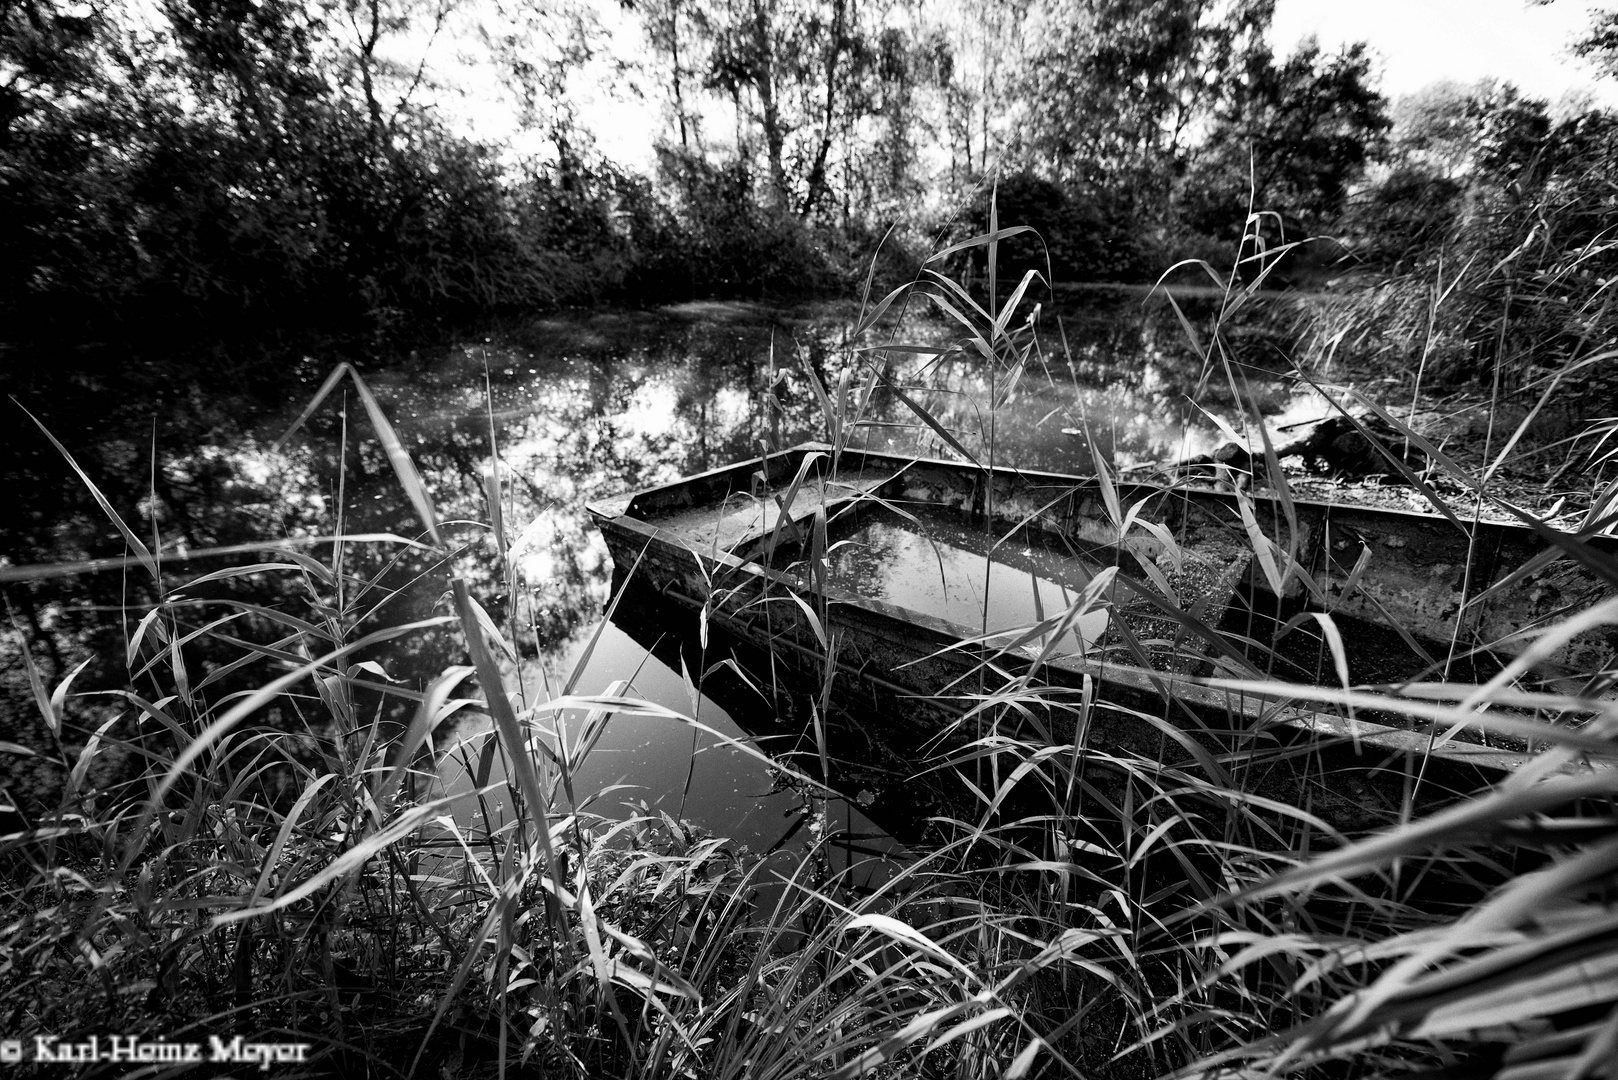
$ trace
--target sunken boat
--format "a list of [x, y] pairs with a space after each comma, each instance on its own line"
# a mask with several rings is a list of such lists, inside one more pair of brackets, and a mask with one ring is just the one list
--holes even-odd
[[[943, 726], [989, 701], [1042, 703], [1103, 701], [1117, 707], [1083, 733], [1088, 741], [1148, 754], [1170, 724], [1189, 732], [1266, 731], [1282, 742], [1307, 735], [1352, 745], [1355, 753], [1424, 755], [1487, 777], [1529, 761], [1532, 749], [1438, 737], [1408, 719], [1298, 702], [1282, 694], [1220, 684], [1250, 677], [1341, 685], [1344, 661], [1354, 684], [1394, 686], [1445, 671], [1481, 680], [1499, 671], [1546, 620], [1589, 606], [1614, 591], [1588, 559], [1569, 558], [1585, 545], [1611, 550], [1611, 538], [1568, 537], [1537, 522], [1513, 523], [1183, 484], [1164, 485], [1002, 468], [808, 443], [588, 505], [619, 573], [807, 673], [835, 674], [904, 700], [904, 723]], [[1538, 663], [1538, 675], [1549, 682], [1609, 665], [1606, 639], [1587, 633]], [[1333, 644], [1298, 629], [1329, 615]]]

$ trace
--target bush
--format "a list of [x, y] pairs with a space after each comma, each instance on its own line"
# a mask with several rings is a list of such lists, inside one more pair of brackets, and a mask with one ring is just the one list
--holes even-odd
[[[1393, 369], [1425, 370], [1441, 381], [1491, 383], [1497, 375], [1505, 392], [1618, 343], [1618, 324], [1607, 301], [1607, 283], [1618, 276], [1618, 253], [1609, 237], [1618, 216], [1618, 200], [1608, 180], [1618, 165], [1618, 117], [1595, 111], [1552, 122], [1544, 103], [1522, 98], [1508, 88], [1470, 99], [1469, 167], [1446, 178], [1417, 160], [1398, 166], [1358, 200], [1350, 219], [1356, 247], [1374, 278], [1363, 289], [1316, 311], [1312, 326], [1321, 342], [1342, 338], [1357, 342], [1359, 352]], [[1582, 378], [1578, 383], [1607, 395], [1605, 387]]]
[[735, 160], [718, 164], [667, 148], [659, 148], [658, 176], [670, 192], [673, 212], [679, 231], [666, 264], [678, 265], [693, 295], [733, 295], [796, 298], [832, 290], [838, 282], [826, 249], [807, 225], [791, 214], [767, 207], [757, 196], [754, 179], [745, 161]]
[[[998, 201], [1000, 223], [1026, 224], [1038, 234], [1014, 237], [1001, 244], [997, 257], [999, 280], [1015, 283], [1031, 268], [1057, 282], [1149, 280], [1160, 266], [1162, 241], [1139, 226], [1132, 208], [1122, 196], [1112, 193], [1084, 195], [1026, 171], [1008, 176], [991, 185], [980, 185], [962, 216], [962, 230], [972, 235], [988, 232], [990, 200]], [[954, 261], [962, 270], [969, 266], [974, 277], [983, 276], [986, 254], [980, 249]]]

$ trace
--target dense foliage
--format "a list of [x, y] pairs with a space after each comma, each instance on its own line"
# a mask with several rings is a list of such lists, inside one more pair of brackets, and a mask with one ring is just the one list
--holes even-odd
[[[316, 1075], [863, 1077], [1481, 1076], [1502, 1079], [1609, 1077], [1614, 1013], [1613, 948], [1612, 701], [1570, 691], [1610, 686], [1611, 671], [1575, 667], [1565, 644], [1618, 618], [1612, 598], [1575, 614], [1550, 601], [1523, 654], [1484, 686], [1457, 675], [1352, 690], [1336, 611], [1311, 611], [1326, 634], [1300, 645], [1320, 684], [1283, 682], [1284, 657], [1232, 651], [1252, 630], [1206, 625], [1207, 606], [1160, 602], [1191, 633], [1120, 646], [1142, 669], [1206, 657], [1193, 641], [1220, 642], [1226, 690], [1340, 707], [1366, 742], [1287, 730], [1279, 715], [1070, 695], [1008, 669], [1011, 649], [982, 650], [976, 692], [931, 703], [968, 712], [926, 733], [913, 767], [938, 777], [947, 800], [918, 851], [837, 869], [838, 832], [818, 781], [849, 766], [827, 744], [874, 726], [867, 696], [849, 719], [819, 711], [848, 683], [833, 656], [804, 652], [820, 681], [789, 678], [793, 661], [738, 653], [683, 608], [642, 611], [658, 636], [678, 636], [683, 693], [695, 704], [701, 673], [756, 672], [741, 688], [819, 744], [819, 774], [774, 762], [814, 842], [763, 858], [663, 814], [603, 815], [617, 789], [581, 783], [607, 723], [634, 714], [696, 726], [697, 718], [629, 695], [625, 682], [574, 689], [590, 649], [552, 695], [525, 697], [515, 628], [553, 593], [531, 588], [502, 527], [513, 470], [493, 446], [479, 498], [430, 488], [368, 383], [343, 366], [304, 415], [335, 410], [341, 384], [372, 437], [334, 457], [390, 475], [420, 525], [414, 553], [450, 578], [447, 605], [405, 612], [387, 578], [403, 553], [395, 541], [260, 542], [263, 561], [194, 574], [159, 561], [110, 501], [100, 508], [131, 551], [125, 585], [146, 612], [95, 667], [45, 670], [19, 627], [9, 639], [44, 737], [37, 750], [0, 743], [52, 771], [53, 800], [12, 809], [0, 845], [0, 962], [23, 976], [0, 986], [0, 1005], [24, 1043], [118, 1033], [166, 1043], [229, 1036], [306, 1044]], [[1342, 562], [1320, 584], [1240, 486], [1233, 494], [1276, 605], [1292, 579], [1335, 610]], [[995, 317], [967, 299], [971, 353], [1013, 386], [1038, 347], [1015, 303]], [[741, 612], [791, 596], [817, 628], [829, 620], [827, 518], [816, 514], [818, 539]], [[1542, 752], [1491, 784], [1438, 745], [1465, 726], [1538, 743]], [[1121, 541], [1177, 543], [1095, 455], [1105, 513]], [[881, 390], [841, 382], [835, 400], [820, 387], [834, 463]], [[1041, 635], [1118, 604], [1116, 565], [1028, 631]], [[1557, 545], [1604, 583], [1618, 582], [1618, 564], [1592, 538], [1562, 535]], [[490, 777], [477, 799], [418, 770], [435, 739], [441, 777]], [[217, 589], [267, 576], [279, 596], [273, 607]], [[8, 587], [74, 572], [60, 567], [0, 567]], [[1482, 501], [1484, 482], [1445, 457], [1448, 483]], [[339, 503], [314, 502], [339, 531], [368, 520]], [[486, 709], [493, 730], [451, 731], [451, 716]], [[1019, 521], [984, 517], [1003, 542], [1027, 540]], [[912, 398], [904, 406], [942, 435], [946, 423]], [[1430, 733], [1383, 726], [1382, 717], [1436, 722]], [[1222, 309], [1207, 355], [1229, 356]], [[1289, 482], [1274, 458], [1261, 467], [1275, 492]], [[406, 655], [355, 663], [383, 641]], [[737, 591], [716, 576], [715, 613]], [[216, 647], [238, 660], [199, 663]], [[377, 695], [400, 706], [390, 724]]]
[[[488, 505], [433, 494], [358, 372], [345, 384], [379, 438], [349, 458], [349, 410], [325, 418], [344, 439], [310, 481], [305, 520], [277, 519], [276, 531], [333, 531], [350, 543], [282, 545], [221, 494], [236, 478], [204, 447], [170, 461], [121, 436], [132, 411], [234, 432], [193, 378], [239, 375], [245, 348], [294, 356], [308, 333], [372, 341], [429, 325], [574, 305], [830, 293], [861, 281], [873, 250], [889, 280], [966, 232], [981, 242], [953, 252], [973, 352], [1011, 384], [1033, 368], [1035, 340], [972, 304], [980, 268], [1010, 282], [1033, 267], [1057, 280], [1150, 280], [1177, 259], [1245, 254], [1201, 359], [1235, 386], [1232, 314], [1266, 281], [1335, 286], [1308, 314], [1321, 368], [1341, 359], [1415, 380], [1403, 442], [1422, 448], [1429, 488], [1459, 492], [1453, 519], [1474, 518], [1516, 463], [1562, 445], [1530, 423], [1613, 405], [1616, 118], [1576, 103], [1551, 106], [1501, 85], [1439, 86], [1388, 108], [1363, 48], [1271, 50], [1272, 0], [965, 0], [955, 6], [846, 0], [495, 1], [495, 30], [453, 0], [0, 0], [0, 356], [56, 434], [95, 453], [70, 460], [20, 424], [7, 437], [17, 564], [130, 550], [129, 575], [99, 574], [70, 609], [45, 587], [84, 568], [8, 566], [0, 748], [32, 786], [0, 785], [0, 969], [0, 1009], [17, 1032], [186, 1034], [203, 1018], [308, 1038], [333, 1069], [418, 1054], [425, 1072], [568, 1075], [1150, 1075], [1191, 1068], [1358, 1075], [1446, 1065], [1452, 1075], [1613, 1076], [1613, 770], [1580, 772], [1587, 755], [1611, 755], [1611, 653], [1543, 683], [1561, 640], [1607, 641], [1617, 611], [1540, 588], [1549, 615], [1514, 635], [1524, 657], [1486, 687], [1451, 681], [1361, 691], [1348, 708], [1514, 731], [1553, 750], [1459, 808], [1428, 817], [1426, 757], [1381, 772], [1392, 796], [1333, 819], [1347, 780], [1232, 723], [1216, 753], [1103, 754], [1075, 734], [1117, 707], [995, 691], [976, 704], [989, 733], [925, 764], [940, 774], [988, 775], [935, 849], [876, 886], [827, 869], [825, 833], [780, 883], [773, 865], [670, 818], [597, 818], [572, 781], [615, 709], [693, 722], [655, 704], [562, 696], [524, 711], [580, 734], [541, 753], [520, 726], [491, 647], [522, 667], [514, 621], [527, 601], [529, 627], [563, 637], [592, 604], [583, 567], [524, 595], [502, 531], [504, 466], [479, 423], [461, 423], [436, 462]], [[481, 703], [497, 729], [466, 753], [509, 762], [505, 820], [446, 819], [408, 767], [449, 714]], [[577, 83], [601, 65], [665, 112], [652, 164], [638, 172], [597, 149]], [[455, 88], [429, 57], [476, 44], [518, 108], [521, 140], [480, 142], [449, 114]], [[1435, 448], [1413, 424], [1420, 394], [1436, 383], [1493, 391], [1479, 446]], [[263, 543], [278, 561], [182, 575], [163, 563], [165, 535], [215, 547]], [[854, 394], [848, 366], [834, 398], [815, 382], [836, 443], [878, 388]], [[83, 369], [132, 354], [192, 378], [98, 381]], [[352, 537], [419, 514], [423, 541], [398, 558]], [[438, 529], [483, 517], [494, 562], [474, 567]], [[1601, 543], [1563, 536], [1561, 550], [1616, 588], [1618, 567]], [[1309, 574], [1251, 519], [1242, 535], [1283, 579]], [[1599, 18], [1581, 51], [1618, 70], [1618, 15]], [[399, 491], [345, 507], [345, 477], [396, 474]], [[1597, 465], [1581, 503], [1594, 532], [1618, 494]], [[827, 819], [815, 780], [783, 771], [816, 831]], [[562, 417], [552, 425], [625, 457], [634, 446]], [[832, 695], [831, 655], [804, 705], [817, 729]], [[1343, 237], [1268, 263], [1274, 245], [1320, 231]], [[417, 603], [397, 582], [439, 573], [453, 583]], [[90, 474], [145, 496], [111, 503], [82, 489]], [[73, 500], [110, 515], [112, 533], [68, 512]], [[311, 376], [307, 361], [282, 365], [278, 389]], [[535, 502], [577, 502], [577, 476]], [[1037, 229], [991, 244], [991, 222]], [[1271, 681], [1264, 694], [1338, 696]], [[1010, 724], [1029, 715], [1060, 718], [1043, 732]], [[394, 674], [368, 658], [386, 641]]]
[[1570, 391], [1597, 412], [1611, 404], [1614, 386], [1597, 361], [1618, 343], [1608, 286], [1618, 273], [1611, 233], [1618, 211], [1609, 179], [1618, 156], [1618, 118], [1603, 110], [1552, 107], [1501, 84], [1439, 85], [1399, 103], [1389, 162], [1351, 202], [1344, 226], [1354, 245], [1358, 267], [1351, 287], [1318, 304], [1310, 319], [1322, 355], [1335, 350], [1386, 370], [1422, 373], [1437, 385], [1476, 382], [1505, 394], [1556, 387], [1566, 405]]
[[[366, 335], [568, 305], [830, 293], [859, 283], [883, 234], [881, 277], [902, 281], [940, 237], [984, 230], [993, 189], [1004, 217], [1036, 228], [1001, 254], [1008, 273], [1036, 266], [1059, 280], [1148, 280], [1181, 259], [1230, 255], [1261, 210], [1265, 245], [1325, 233], [1343, 236], [1360, 269], [1390, 287], [1366, 291], [1320, 324], [1323, 341], [1350, 324], [1407, 366], [1413, 352], [1438, 373], [1465, 376], [1593, 351], [1605, 342], [1606, 230], [1615, 124], [1603, 110], [1533, 101], [1505, 85], [1438, 86], [1388, 108], [1362, 46], [1329, 53], [1308, 40], [1283, 57], [1268, 45], [1272, 0], [975, 0], [949, 12], [922, 4], [857, 5], [845, 0], [654, 0], [625, 8], [616, 31], [591, 3], [501, 7], [505, 31], [474, 30], [454, 1], [172, 0], [158, 7], [15, 0], [4, 6], [0, 51], [0, 314], [13, 349], [267, 342], [311, 332]], [[644, 173], [604, 156], [577, 101], [580, 80], [608, 59], [631, 96], [665, 108]], [[435, 66], [441, 39], [477, 43], [519, 115], [522, 143], [476, 142], [445, 108], [455, 90]], [[1296, 253], [1272, 280], [1315, 283], [1343, 272], [1337, 246]], [[1611, 57], [1610, 27], [1598, 23], [1581, 49], [1602, 64]], [[1574, 291], [1569, 304], [1540, 303], [1547, 281]], [[1438, 293], [1449, 302], [1436, 321], [1426, 311]]]
[[[350, 335], [574, 304], [667, 302], [698, 296], [798, 296], [846, 289], [863, 278], [875, 242], [898, 224], [884, 251], [884, 277], [909, 277], [917, 250], [981, 217], [993, 181], [1007, 189], [1001, 204], [1040, 230], [1058, 278], [1147, 280], [1172, 259], [1209, 252], [1240, 238], [1249, 203], [1249, 154], [1263, 160], [1258, 196], [1300, 229], [1328, 226], [1378, 150], [1386, 119], [1362, 53], [1270, 55], [1268, 0], [1064, 0], [963, 6], [958, 22], [923, 4], [858, 5], [845, 0], [656, 0], [622, 12], [639, 44], [612, 41], [608, 5], [504, 6], [498, 35], [449, 0], [430, 5], [399, 0], [171, 0], [157, 7], [18, 0], [3, 7], [0, 104], [0, 316], [12, 347], [253, 342], [316, 329]], [[667, 106], [653, 165], [645, 175], [605, 158], [575, 102], [580, 78], [609, 55], [636, 95]], [[456, 90], [434, 64], [451, 49], [476, 44], [517, 112], [522, 143], [478, 142], [446, 110]]]

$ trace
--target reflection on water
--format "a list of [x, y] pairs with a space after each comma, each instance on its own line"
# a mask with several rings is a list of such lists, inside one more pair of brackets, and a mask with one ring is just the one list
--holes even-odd
[[[298, 574], [263, 574], [212, 583], [187, 595], [251, 600], [268, 610], [305, 611], [313, 600], [347, 634], [444, 613], [449, 572], [465, 577], [495, 622], [514, 627], [524, 669], [511, 686], [531, 700], [560, 688], [578, 661], [610, 591], [611, 560], [582, 507], [590, 499], [655, 484], [824, 433], [824, 419], [804, 367], [830, 385], [856, 359], [844, 337], [855, 311], [845, 306], [782, 311], [741, 304], [703, 304], [654, 312], [589, 314], [538, 320], [503, 336], [359, 367], [382, 400], [432, 492], [454, 548], [452, 555], [363, 547], [343, 550], [344, 590], [319, 594]], [[132, 371], [102, 379], [69, 378], [23, 399], [72, 450], [135, 531], [163, 547], [169, 590], [217, 565], [186, 564], [185, 552], [205, 546], [335, 531], [419, 533], [414, 513], [352, 395], [330, 399], [283, 451], [268, 450], [333, 364], [308, 359], [287, 369], [287, 386], [253, 397], [203, 382], [180, 389]], [[1089, 447], [1063, 430], [1089, 425], [1102, 452], [1123, 465], [1206, 449], [1214, 431], [1186, 399], [1232, 417], [1227, 381], [1205, 370], [1166, 306], [1091, 299], [1044, 321], [1036, 360], [1013, 386], [966, 358], [892, 371], [970, 445], [988, 438], [987, 391], [1007, 399], [992, 428], [997, 462], [1074, 471], [1089, 467]], [[769, 771], [675, 722], [615, 718], [579, 783], [600, 795], [606, 811], [637, 800], [769, 847], [795, 794], [775, 793]], [[53, 684], [85, 655], [97, 658], [75, 689], [121, 685], [125, 637], [158, 597], [133, 577], [101, 574], [5, 589]], [[0, 427], [14, 511], [0, 527], [0, 555], [11, 565], [121, 555], [122, 541], [56, 453], [29, 424]], [[754, 723], [689, 690], [684, 672], [651, 654], [650, 645], [608, 628], [578, 682], [585, 693], [622, 678], [647, 697], [733, 734]], [[417, 690], [466, 656], [457, 630], [437, 627], [354, 657], [376, 662], [397, 685]], [[939, 456], [939, 440], [892, 395], [878, 391], [860, 437], [882, 449]], [[0, 703], [14, 739], [46, 746], [19, 664], [0, 672]], [[951, 611], [966, 554], [919, 548], [901, 532], [867, 534], [866, 552], [898, 549], [948, 563], [938, 601]], [[517, 592], [508, 595], [484, 487], [495, 455]], [[1034, 611], [1065, 606], [1074, 584], [1036, 576], [1021, 583]], [[357, 702], [356, 714], [407, 723], [410, 703], [377, 695]], [[953, 331], [943, 323], [915, 320], [892, 333], [901, 340], [947, 342]], [[216, 686], [220, 695], [270, 679], [268, 668], [247, 668]], [[241, 657], [210, 654], [200, 639], [183, 648], [200, 671]], [[1267, 408], [1285, 394], [1274, 378], [1254, 382]], [[246, 619], [238, 627], [269, 637], [276, 627]], [[849, 553], [844, 566], [865, 588], [857, 555]], [[992, 581], [990, 595], [1017, 594]], [[920, 594], [901, 601], [930, 610]]]
[[[841, 835], [829, 852], [848, 860], [852, 845], [864, 850], [891, 851], [897, 847], [855, 804], [863, 793], [855, 786], [853, 800], [805, 798], [805, 789], [782, 782], [771, 768], [733, 744], [748, 742], [793, 763], [790, 740], [767, 732], [767, 724], [745, 714], [769, 709], [772, 703], [756, 693], [731, 696], [748, 723], [745, 729], [724, 706], [693, 685], [695, 673], [679, 671], [618, 626], [608, 623], [579, 679], [580, 686], [598, 691], [621, 684], [618, 695], [656, 702], [678, 710], [701, 726], [666, 717], [623, 712], [610, 713], [571, 777], [580, 804], [572, 809], [618, 819], [628, 814], [669, 815], [763, 853], [817, 837], [828, 828]], [[488, 777], [496, 788], [479, 800], [474, 779], [483, 740], [490, 735], [490, 723], [485, 719], [460, 726], [440, 764], [443, 793], [460, 796], [450, 810], [465, 827], [499, 826], [512, 815], [503, 787], [504, 771], [497, 761]], [[569, 710], [547, 720], [546, 740], [554, 747], [558, 737], [576, 752], [588, 719], [585, 710]], [[531, 701], [546, 700], [555, 689], [539, 686], [533, 673], [527, 673], [518, 691]]]
[[[929, 515], [924, 523], [887, 513], [868, 514], [831, 554], [831, 584], [861, 596], [875, 598], [965, 627], [970, 633], [1025, 630], [1066, 613], [1076, 604], [1091, 575], [1077, 559], [1050, 557], [1017, 541], [1002, 549], [963, 520], [951, 520], [942, 514]], [[1082, 613], [1059, 639], [1047, 644], [1051, 655], [1079, 654], [1104, 637], [1110, 617], [1105, 609]], [[1017, 547], [1021, 565], [1006, 560]]]
[[[899, 370], [909, 393], [974, 452], [999, 464], [1069, 473], [1094, 472], [1086, 431], [1112, 467], [1126, 467], [1210, 452], [1222, 440], [1217, 428], [1193, 402], [1235, 424], [1242, 412], [1232, 392], [1233, 372], [1248, 406], [1269, 414], [1287, 407], [1291, 388], [1277, 376], [1289, 367], [1272, 334], [1260, 328], [1226, 327], [1233, 367], [1206, 363], [1162, 298], [1097, 297], [1045, 314], [1028, 365], [1015, 373], [992, 368], [968, 348], [933, 363]], [[864, 445], [889, 453], [950, 457], [941, 440], [898, 403], [888, 400], [865, 432]], [[1192, 318], [1211, 319], [1212, 309], [1182, 302]], [[1000, 404], [992, 415], [985, 405], [991, 397]]]

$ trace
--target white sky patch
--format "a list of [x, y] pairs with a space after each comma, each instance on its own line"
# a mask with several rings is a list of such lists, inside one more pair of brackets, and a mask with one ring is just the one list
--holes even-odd
[[668, 436], [676, 426], [678, 389], [671, 377], [665, 375], [650, 379], [638, 389], [622, 415], [627, 427], [648, 437]]
[[[378, 52], [402, 73], [423, 69], [424, 79], [411, 96], [415, 104], [428, 106], [457, 131], [478, 141], [506, 147], [505, 160], [554, 159], [546, 110], [553, 105], [574, 115], [580, 150], [586, 142], [618, 163], [649, 172], [653, 161], [653, 143], [663, 132], [665, 103], [659, 88], [650, 84], [658, 72], [644, 70], [650, 56], [639, 17], [616, 0], [584, 0], [539, 13], [536, 26], [523, 30], [505, 22], [493, 0], [441, 0], [452, 8], [441, 30], [433, 34], [431, 12], [424, 9], [419, 21], [408, 32], [383, 38]], [[570, 29], [566, 11], [584, 11], [593, 25], [590, 35], [593, 57], [568, 73], [565, 102], [539, 101], [538, 112], [525, 129], [518, 97], [484, 38], [531, 31], [532, 37], [516, 51], [527, 61], [542, 66], [558, 58], [561, 46], [547, 32], [565, 37]], [[383, 96], [387, 105], [394, 105], [406, 80], [394, 82]], [[352, 38], [355, 32], [339, 22], [337, 29]]]
[[1318, 0], [1277, 0], [1270, 40], [1278, 55], [1289, 54], [1304, 37], [1314, 34], [1329, 52], [1354, 41], [1366, 41], [1381, 58], [1382, 92], [1394, 99], [1444, 79], [1467, 84], [1490, 77], [1512, 82], [1529, 95], [1555, 102], [1570, 91], [1589, 93], [1596, 104], [1618, 107], [1618, 81], [1600, 77], [1593, 68], [1572, 54], [1571, 45], [1588, 28], [1592, 11], [1609, 10], [1613, 4], [1566, 0], [1540, 6], [1527, 0], [1357, 0], [1351, 4]]
[[[1354, 41], [1365, 41], [1375, 53], [1383, 92], [1394, 99], [1441, 80], [1469, 83], [1490, 77], [1510, 81], [1527, 93], [1555, 103], [1569, 92], [1587, 94], [1595, 104], [1618, 108], [1618, 84], [1572, 54], [1570, 46], [1589, 26], [1592, 12], [1613, 9], [1616, 0], [1555, 0], [1547, 5], [1525, 0], [1277, 0], [1270, 42], [1282, 57], [1312, 33], [1329, 52]], [[672, 138], [663, 65], [653, 59], [638, 15], [615, 0], [577, 0], [598, 26], [595, 57], [568, 77], [568, 103], [579, 127], [605, 156], [635, 170], [651, 171], [655, 141]], [[384, 42], [382, 51], [405, 70], [414, 70], [425, 54], [429, 84], [416, 89], [416, 100], [427, 101], [458, 129], [489, 143], [509, 143], [508, 159], [554, 155], [544, 123], [522, 131], [516, 104], [479, 40], [478, 28], [497, 35], [504, 29], [490, 0], [467, 0], [457, 6], [441, 33], [430, 40], [425, 26]], [[710, 144], [722, 144], [733, 119], [716, 101], [701, 102]], [[929, 16], [950, 22], [953, 0], [935, 0], [928, 7]], [[534, 41], [532, 58], [542, 60], [546, 43]], [[153, 0], [125, 0], [134, 10], [150, 7]]]
[[725, 387], [718, 390], [714, 395], [711, 413], [722, 426], [721, 430], [738, 428], [745, 424], [747, 416], [754, 406], [750, 391], [744, 387]]

